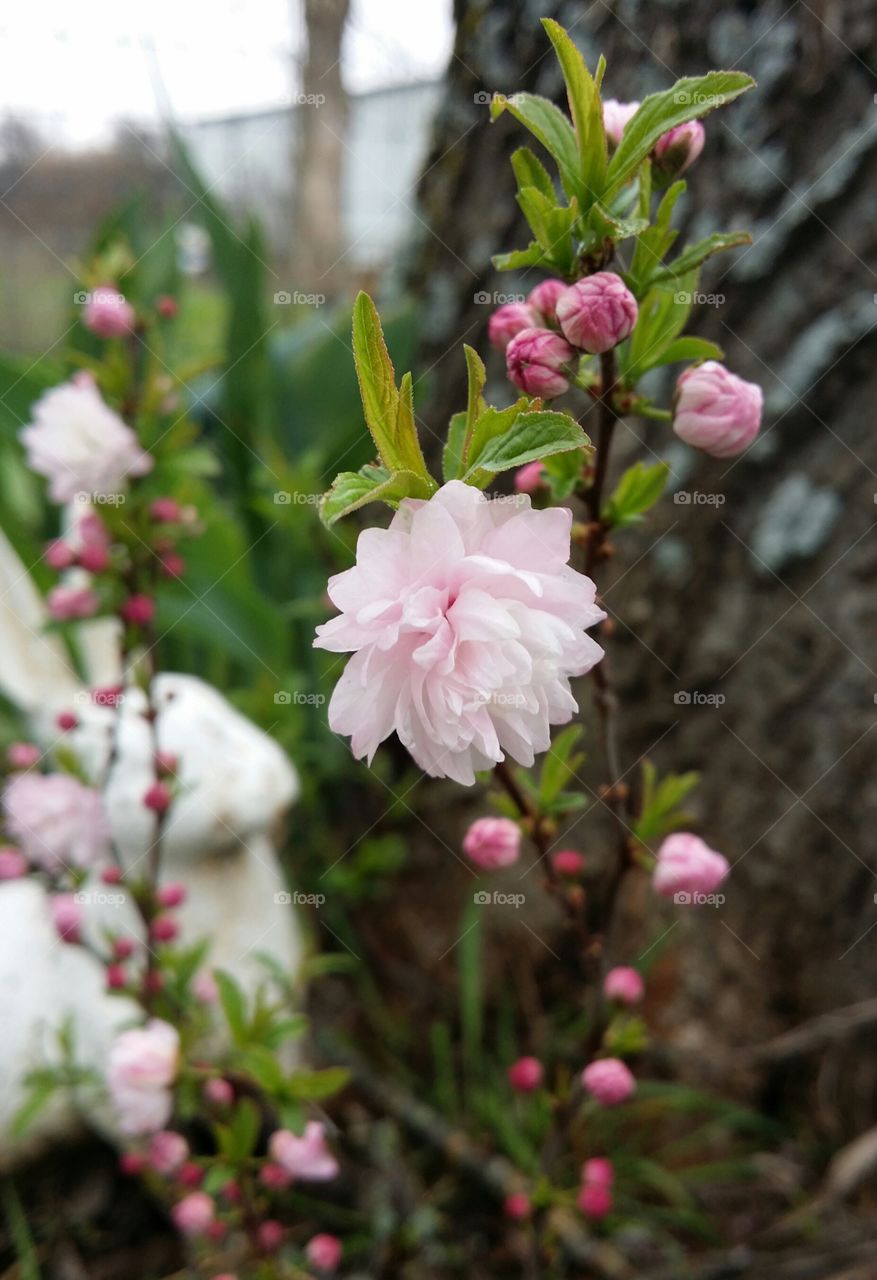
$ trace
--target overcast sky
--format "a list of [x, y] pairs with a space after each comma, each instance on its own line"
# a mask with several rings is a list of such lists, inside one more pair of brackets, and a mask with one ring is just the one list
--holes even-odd
[[[287, 102], [294, 91], [294, 60], [302, 45], [299, 0], [109, 0], [20, 0], [3, 5], [0, 17], [0, 115], [12, 110], [73, 144], [86, 144], [109, 136], [114, 118], [155, 120], [158, 112], [156, 84], [160, 81], [175, 112], [183, 119], [234, 113]], [[343, 66], [347, 87], [354, 91], [442, 73], [449, 56], [452, 38], [451, 0], [352, 0], [352, 15], [345, 43]]]

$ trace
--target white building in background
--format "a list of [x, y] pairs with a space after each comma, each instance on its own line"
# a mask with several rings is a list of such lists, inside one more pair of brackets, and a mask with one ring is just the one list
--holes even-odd
[[[441, 80], [384, 88], [350, 97], [345, 154], [347, 159], [344, 177], [343, 209], [350, 265], [365, 270], [381, 266], [402, 241], [412, 222], [416, 183], [428, 148], [431, 125], [440, 97]], [[180, 126], [180, 131], [209, 188], [238, 210], [252, 209], [261, 219], [278, 248], [288, 245], [294, 179], [295, 131], [298, 111], [320, 109], [312, 105], [295, 107], [207, 120]]]

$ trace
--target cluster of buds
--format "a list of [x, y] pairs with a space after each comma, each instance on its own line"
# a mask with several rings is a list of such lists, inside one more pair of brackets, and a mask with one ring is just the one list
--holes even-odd
[[[659, 138], [652, 151], [652, 161], [656, 175], [662, 182], [668, 182], [678, 177], [694, 163], [701, 153], [705, 142], [705, 131], [699, 120], [687, 122], [669, 130]], [[607, 139], [611, 145], [616, 146], [621, 142], [625, 129], [641, 105], [639, 101], [623, 102], [609, 98], [603, 104], [603, 118]]]

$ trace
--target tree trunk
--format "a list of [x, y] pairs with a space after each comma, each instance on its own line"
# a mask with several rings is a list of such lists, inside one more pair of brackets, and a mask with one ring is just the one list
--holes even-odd
[[[756, 76], [758, 89], [706, 120], [707, 148], [692, 172], [680, 245], [716, 229], [752, 228], [755, 244], [709, 264], [694, 326], [724, 347], [729, 368], [764, 385], [767, 411], [761, 441], [741, 461], [717, 462], [676, 445], [667, 426], [633, 424], [620, 432], [613, 473], [638, 456], [669, 455], [677, 488], [637, 532], [620, 535], [617, 555], [600, 583], [606, 608], [619, 620], [609, 657], [622, 704], [624, 759], [631, 765], [646, 751], [661, 770], [702, 769], [696, 816], [705, 837], [735, 863], [723, 908], [659, 913], [642, 888], [630, 887], [616, 944], [619, 959], [635, 961], [659, 932], [673, 927], [662, 969], [674, 994], [663, 1010], [667, 1030], [719, 1084], [729, 1084], [740, 1046], [754, 1044], [811, 1016], [873, 995], [877, 954], [877, 856], [874, 845], [877, 596], [874, 589], [877, 452], [874, 442], [875, 205], [874, 124], [875, 5], [869, 0], [842, 5], [658, 0], [615, 4], [457, 0], [459, 31], [444, 105], [420, 190], [421, 214], [428, 225], [409, 277], [422, 302], [425, 329], [420, 369], [430, 368], [431, 397], [419, 405], [427, 427], [438, 435], [465, 399], [460, 340], [483, 351], [494, 292], [527, 291], [538, 277], [496, 275], [489, 254], [528, 242], [514, 202], [509, 153], [525, 140], [523, 129], [506, 116], [490, 126], [476, 93], [524, 88], [558, 98], [561, 80], [537, 19], [547, 12], [567, 26], [593, 68], [600, 50], [608, 57], [604, 95], [638, 99], [683, 75], [736, 66]], [[774, 1071], [772, 1086], [814, 1089], [813, 1123], [834, 1138], [873, 1121], [877, 1095], [877, 1058], [857, 1056], [845, 1045]], [[641, 903], [651, 911], [648, 936], [633, 924]], [[490, 365], [499, 389], [501, 364]]]
[[345, 244], [342, 210], [345, 139], [348, 105], [341, 74], [341, 46], [351, 0], [303, 0], [308, 48], [296, 110], [293, 227], [291, 253], [294, 288], [300, 292], [331, 294], [337, 286]]

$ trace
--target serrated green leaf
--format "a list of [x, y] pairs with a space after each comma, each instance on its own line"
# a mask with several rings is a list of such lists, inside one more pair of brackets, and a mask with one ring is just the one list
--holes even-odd
[[248, 1025], [246, 1000], [242, 990], [233, 977], [224, 970], [214, 969], [213, 974], [217, 985], [221, 1005], [234, 1041], [239, 1044], [246, 1040]]
[[258, 1139], [261, 1125], [260, 1113], [254, 1102], [248, 1098], [242, 1098], [237, 1103], [229, 1125], [230, 1142], [229, 1149], [225, 1154], [236, 1163], [243, 1161], [251, 1155]]
[[[625, 278], [629, 286], [639, 299], [646, 290], [648, 281], [652, 272], [660, 268], [667, 253], [679, 233], [670, 227], [671, 218], [677, 202], [687, 189], [687, 184], [680, 180], [668, 187], [658, 206], [653, 224], [638, 237], [630, 269]], [[645, 212], [648, 217], [648, 202], [645, 207]], [[644, 171], [650, 173], [650, 165]]]
[[443, 478], [445, 482], [458, 478], [463, 468], [463, 449], [467, 431], [467, 415], [464, 411], [453, 415], [450, 421], [447, 440], [443, 450], [442, 462], [443, 466]]
[[287, 1082], [290, 1096], [301, 1101], [316, 1101], [330, 1097], [345, 1087], [350, 1079], [350, 1071], [342, 1067], [334, 1067], [310, 1072], [298, 1072]]
[[713, 342], [698, 337], [689, 336], [676, 339], [663, 352], [660, 359], [653, 367], [680, 362], [699, 361], [707, 359], [722, 360], [724, 356], [723, 349]]
[[435, 489], [435, 484], [428, 485], [423, 477], [410, 471], [399, 471], [391, 475], [382, 467], [370, 463], [357, 472], [344, 472], [339, 474], [320, 502], [319, 512], [321, 520], [328, 527], [370, 502], [382, 501], [394, 509], [406, 497], [428, 498]]
[[532, 413], [520, 413], [507, 432], [488, 441], [479, 454], [470, 454], [469, 467], [464, 477], [467, 482], [479, 484], [483, 474], [487, 473], [484, 484], [488, 483], [491, 474], [522, 466], [529, 462], [541, 459], [556, 453], [589, 447], [590, 441], [580, 425], [568, 415], [553, 411], [540, 411]]
[[509, 97], [495, 96], [491, 105], [491, 116], [494, 120], [506, 110], [530, 131], [552, 156], [557, 165], [563, 187], [568, 196], [580, 195], [580, 187], [577, 142], [573, 128], [564, 113], [550, 101], [540, 96], [522, 92]]
[[467, 391], [466, 434], [463, 451], [463, 460], [467, 456], [469, 442], [477, 420], [487, 407], [483, 399], [483, 392], [486, 380], [486, 369], [479, 355], [470, 345], [464, 343], [464, 351], [467, 368]]
[[660, 499], [665, 487], [669, 466], [663, 462], [648, 466], [641, 461], [637, 461], [623, 473], [602, 514], [605, 521], [612, 527], [622, 527], [639, 521], [644, 513]]
[[492, 256], [491, 261], [493, 266], [500, 271], [522, 269], [542, 264], [544, 260], [544, 251], [537, 241], [533, 241], [525, 250], [515, 250]]
[[704, 116], [717, 107], [729, 103], [754, 85], [752, 78], [738, 71], [714, 71], [702, 76], [679, 80], [671, 89], [648, 96], [628, 124], [609, 165], [607, 173], [605, 199], [609, 198], [631, 177], [662, 135], [681, 124]]
[[662, 356], [683, 329], [691, 310], [693, 296], [697, 286], [697, 273], [693, 272], [678, 281], [676, 289], [668, 285], [651, 288], [640, 304], [637, 324], [631, 336], [619, 349], [619, 363], [627, 382], [634, 382], [652, 368], [660, 364]]
[[601, 101], [596, 83], [590, 74], [578, 49], [564, 28], [553, 19], [545, 18], [542, 23], [552, 43], [564, 76], [577, 145], [578, 159], [578, 188], [576, 192], [582, 209], [586, 210], [602, 193], [605, 185], [608, 157]]
[[731, 232], [729, 233], [714, 233], [692, 246], [688, 246], [670, 263], [656, 270], [649, 278], [649, 283], [654, 284], [677, 280], [699, 266], [714, 254], [752, 243], [751, 235], [746, 232]]
[[511, 161], [519, 190], [529, 186], [539, 189], [548, 199], [556, 201], [556, 192], [551, 177], [536, 155], [528, 147], [520, 147], [512, 154]]
[[643, 789], [640, 815], [634, 826], [635, 835], [643, 844], [648, 844], [686, 825], [691, 817], [680, 807], [685, 798], [696, 785], [700, 775], [693, 771], [683, 774], [669, 774], [659, 782], [655, 768], [650, 761], [644, 760], [642, 769]]
[[585, 759], [584, 753], [576, 750], [583, 732], [582, 725], [571, 725], [558, 734], [545, 756], [540, 773], [538, 796], [540, 807], [546, 807], [552, 804], [579, 770]]

